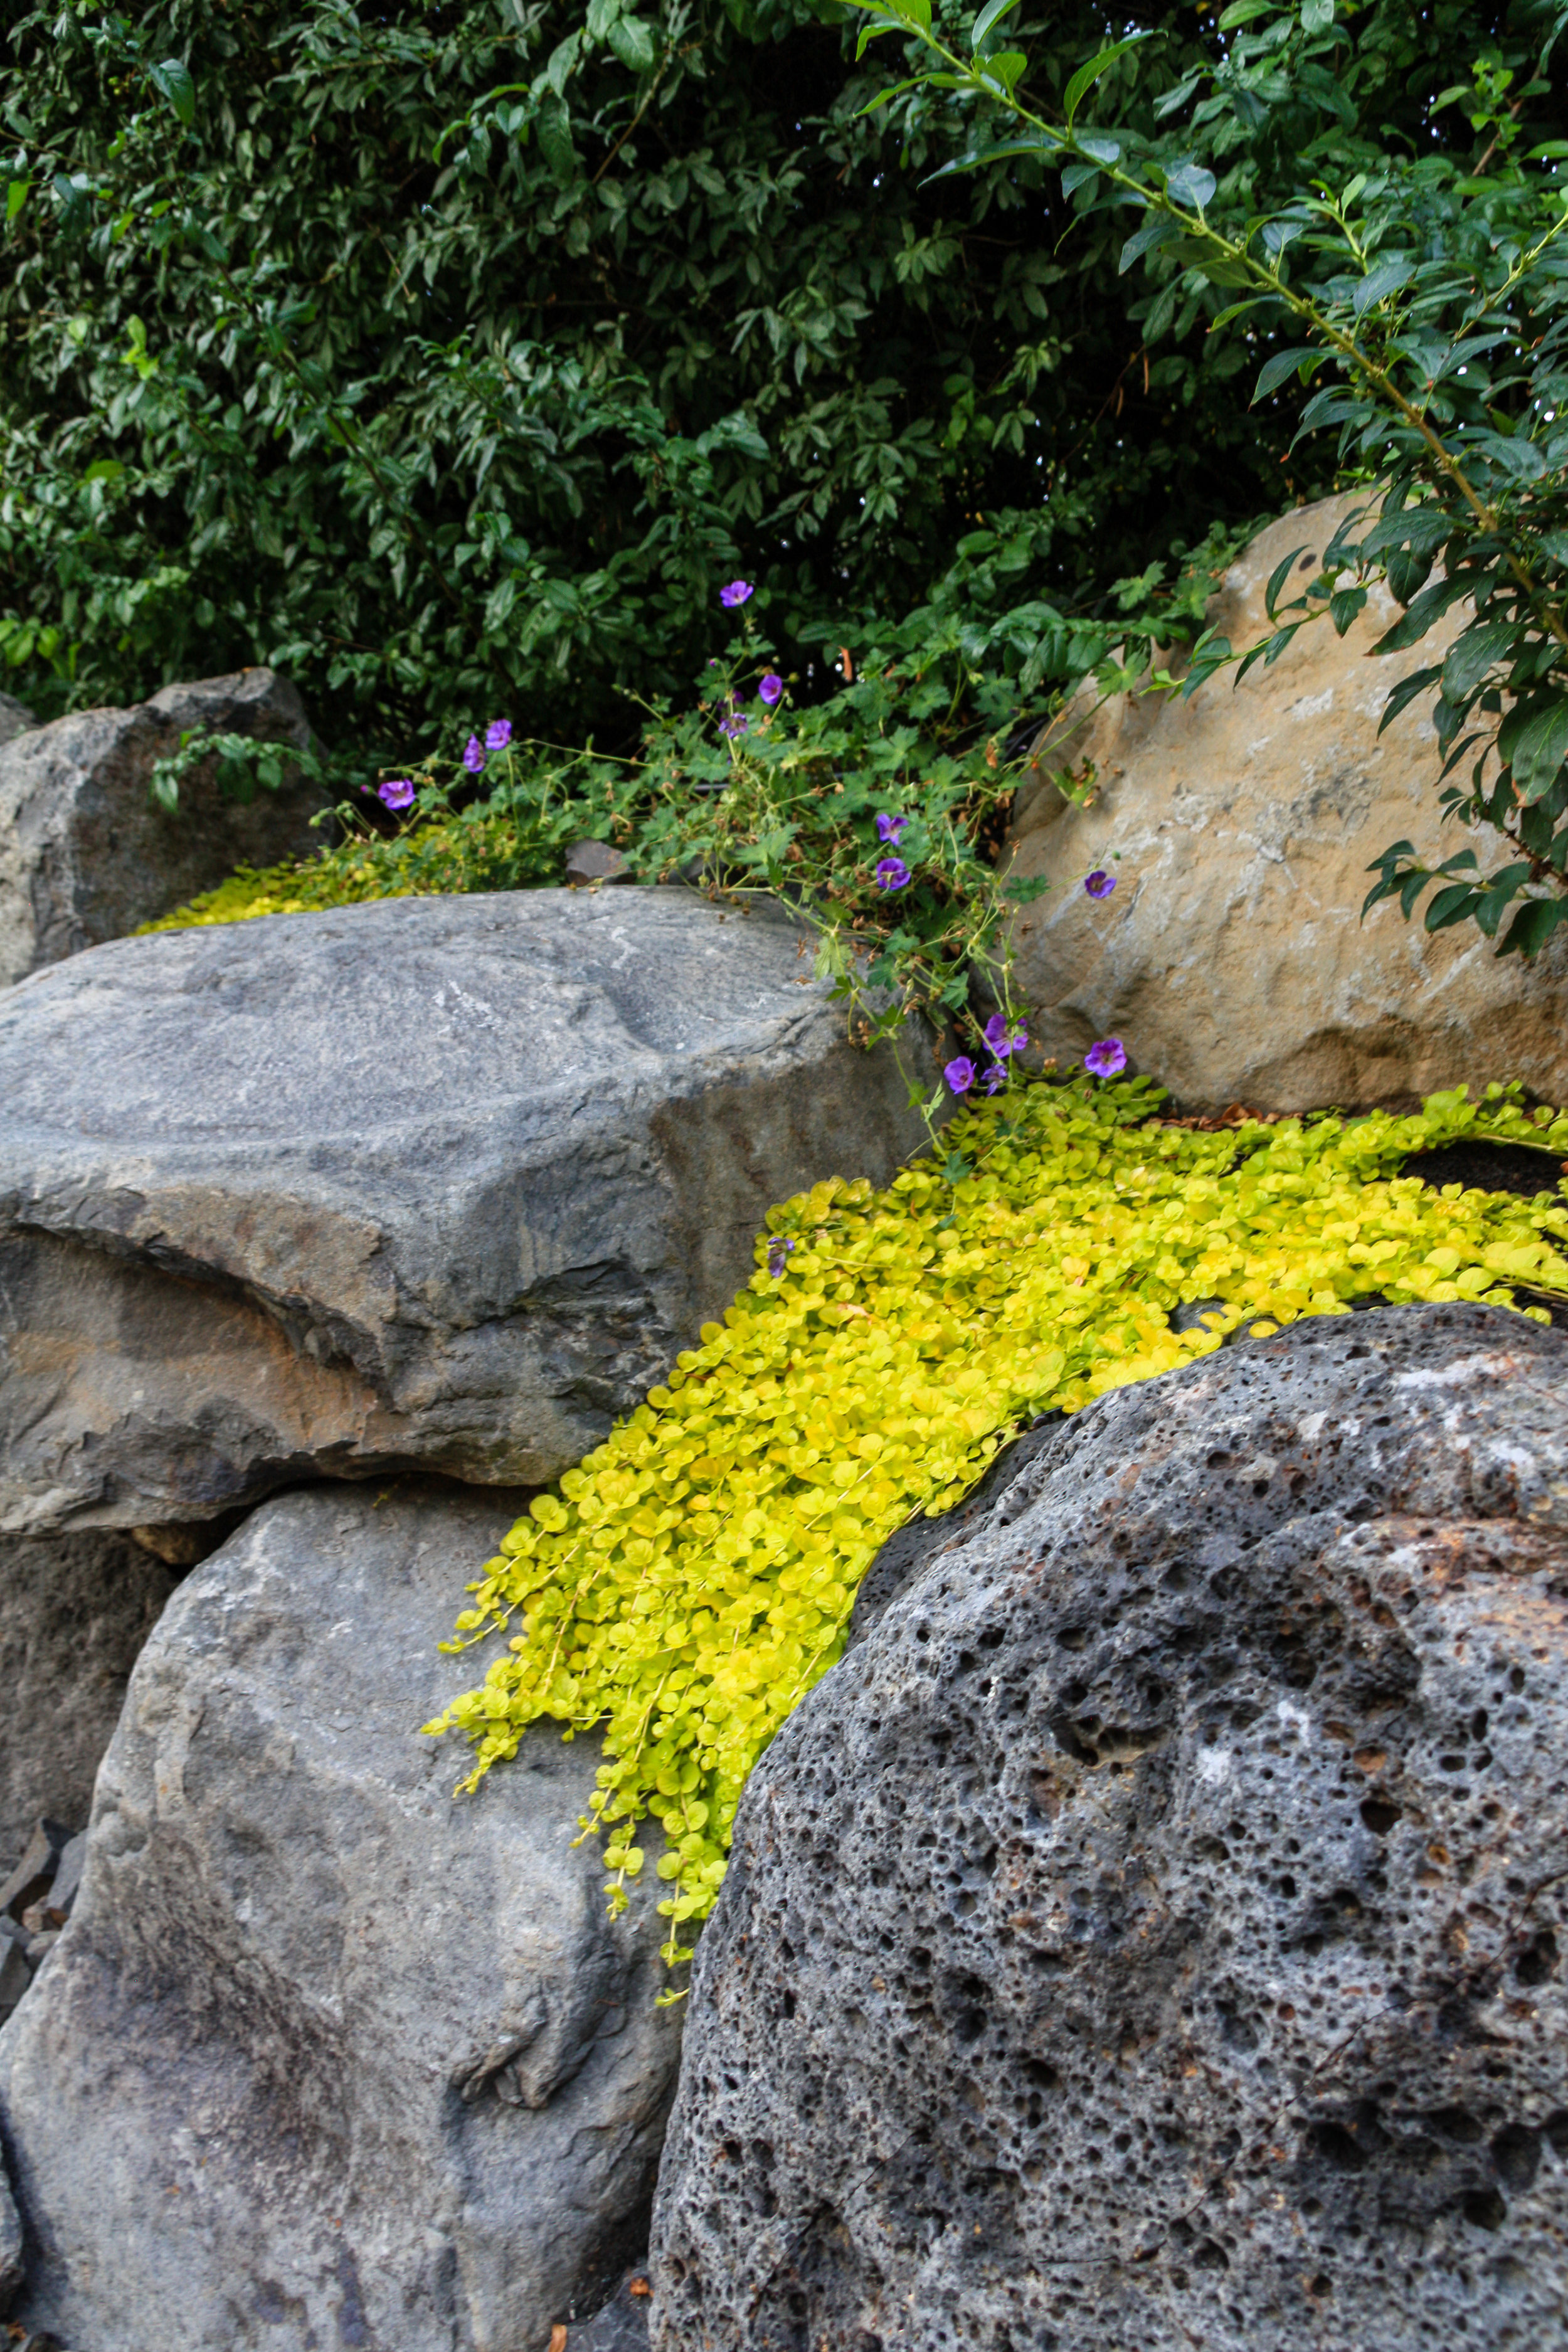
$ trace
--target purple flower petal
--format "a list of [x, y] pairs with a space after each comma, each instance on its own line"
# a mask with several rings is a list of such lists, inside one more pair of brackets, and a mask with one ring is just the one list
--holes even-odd
[[1116, 886], [1116, 877], [1104, 869], [1098, 869], [1087, 876], [1083, 886], [1087, 894], [1092, 898], [1098, 900], [1108, 898]]
[[973, 1061], [961, 1055], [949, 1062], [944, 1067], [943, 1076], [952, 1094], [960, 1096], [972, 1089], [975, 1079], [975, 1069]]
[[416, 788], [411, 781], [405, 779], [386, 781], [377, 787], [377, 795], [389, 810], [400, 811], [408, 807], [416, 798]]
[[749, 600], [754, 592], [752, 583], [738, 579], [720, 589], [721, 604], [727, 608], [738, 607]]
[[1128, 1058], [1122, 1041], [1112, 1037], [1094, 1043], [1084, 1057], [1084, 1066], [1091, 1074], [1103, 1078], [1116, 1076], [1126, 1067]]
[[485, 739], [485, 747], [488, 751], [500, 751], [508, 748], [511, 740], [512, 730], [510, 720], [503, 719], [492, 721], [488, 728]]
[[470, 774], [477, 775], [483, 772], [486, 762], [485, 755], [477, 735], [471, 735], [462, 756], [462, 764]]
[[727, 737], [733, 738], [745, 734], [748, 730], [748, 720], [744, 715], [735, 715], [719, 721], [719, 731]]
[[994, 1095], [1005, 1083], [1006, 1076], [1005, 1063], [996, 1060], [984, 1073], [984, 1082], [987, 1095]]
[[757, 690], [761, 698], [770, 709], [778, 702], [784, 691], [784, 681], [778, 674], [770, 672], [762, 677]]
[[901, 858], [889, 857], [879, 861], [875, 868], [878, 884], [885, 891], [898, 890], [907, 887], [911, 879], [910, 870]]
[[909, 816], [881, 813], [876, 816], [876, 826], [879, 839], [884, 843], [897, 845], [902, 832], [910, 822]]
[[770, 1239], [767, 1255], [767, 1271], [773, 1278], [781, 1277], [786, 1271], [788, 1256], [795, 1251], [796, 1244], [793, 1239], [776, 1236]]
[[993, 1054], [1002, 1059], [1027, 1045], [1027, 1034], [1020, 1022], [1010, 1028], [1005, 1015], [998, 1012], [989, 1019], [983, 1033], [984, 1042]]

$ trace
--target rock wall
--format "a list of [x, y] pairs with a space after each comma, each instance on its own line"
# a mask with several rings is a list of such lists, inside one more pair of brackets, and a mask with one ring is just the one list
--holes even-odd
[[1479, 2342], [1527, 2352], [1561, 2339], [1568, 2271], [1568, 1337], [1496, 1309], [1445, 1306], [1312, 1320], [1103, 1399], [1055, 1432], [958, 1542], [939, 1549], [783, 1728], [747, 1786], [725, 1888], [701, 1943], [652, 2246], [657, 2352], [1012, 2352], [1149, 2351], [1398, 2352]]
[[[1157, 1076], [1188, 1110], [1216, 1112], [1237, 1101], [1263, 1109], [1416, 1105], [1435, 1088], [1517, 1077], [1549, 1102], [1568, 1100], [1568, 942], [1560, 938], [1532, 963], [1499, 958], [1473, 925], [1430, 936], [1386, 902], [1360, 922], [1373, 857], [1402, 837], [1433, 865], [1471, 845], [1485, 866], [1512, 856], [1489, 832], [1478, 840], [1439, 821], [1439, 757], [1425, 698], [1378, 734], [1386, 693], [1400, 677], [1439, 658], [1458, 617], [1403, 656], [1371, 658], [1370, 646], [1399, 614], [1386, 590], [1377, 589], [1342, 642], [1324, 620], [1305, 627], [1272, 667], [1256, 667], [1239, 687], [1224, 672], [1184, 702], [1118, 695], [1083, 724], [1087, 700], [1036, 748], [1037, 780], [1019, 792], [1014, 830], [1014, 870], [1059, 886], [1016, 919], [1017, 982], [1039, 1045], [1067, 1066], [1098, 1037], [1121, 1036], [1136, 1067]], [[1352, 499], [1300, 509], [1264, 530], [1230, 571], [1207, 615], [1239, 651], [1269, 635], [1263, 593], [1274, 566], [1300, 546], [1300, 574], [1315, 566]], [[1073, 808], [1048, 779], [1051, 770], [1093, 764], [1097, 793], [1089, 808]], [[1096, 903], [1077, 886], [1097, 866], [1117, 875], [1116, 891]]]

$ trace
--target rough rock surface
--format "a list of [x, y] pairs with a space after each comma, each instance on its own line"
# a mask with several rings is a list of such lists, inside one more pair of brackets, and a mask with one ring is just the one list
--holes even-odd
[[1531, 2352], [1563, 2340], [1568, 2257], [1568, 1339], [1497, 1309], [1455, 1306], [1312, 1320], [1105, 1399], [1063, 1425], [964, 1544], [936, 1558], [784, 1726], [748, 1785], [722, 1897], [702, 1939], [651, 2245], [658, 2352], [1448, 2352], [1467, 2342]]
[[22, 2277], [23, 2241], [20, 2220], [1, 2168], [0, 2170], [0, 2312], [8, 2309]]
[[37, 723], [35, 714], [16, 698], [0, 692], [0, 746], [9, 742], [17, 736], [36, 727]]
[[411, 1464], [483, 1482], [540, 1482], [582, 1456], [752, 1272], [753, 1240], [768, 1204], [833, 1172], [885, 1181], [921, 1137], [889, 1046], [864, 1056], [816, 983], [791, 924], [760, 914], [744, 920], [677, 887], [400, 900], [123, 941], [77, 958], [0, 997], [0, 1283], [8, 1308], [0, 1356], [0, 1527], [30, 1529], [203, 1518], [302, 1477], [364, 1474]]
[[0, 1535], [0, 1689], [5, 1695], [0, 1754], [0, 1860], [8, 1864], [21, 1853], [33, 1822], [42, 1814], [77, 1824], [87, 1820], [97, 1768], [116, 1726], [135, 1658], [178, 1580], [173, 1571], [124, 1533], [108, 1530], [42, 1537]]
[[601, 2301], [640, 2240], [676, 2061], [680, 2011], [658, 2008], [657, 1881], [618, 1924], [607, 1920], [598, 1853], [569, 1844], [594, 1783], [599, 1748], [542, 1727], [475, 1800], [452, 1801], [462, 1751], [416, 1738], [416, 1727], [474, 1675], [474, 1657], [439, 1655], [463, 1582], [507, 1526], [517, 1500], [408, 1482], [387, 1490], [320, 1488], [269, 1502], [182, 1585], [138, 1662], [122, 1720], [100, 1776], [82, 1885], [70, 1921], [0, 2040], [0, 2128], [28, 2243], [21, 2318], [80, 2352], [544, 2352], [553, 2326]]
[[254, 668], [228, 677], [168, 688], [129, 710], [100, 709], [69, 715], [42, 728], [16, 729], [0, 716], [0, 986], [99, 942], [118, 938], [221, 882], [239, 864], [267, 865], [321, 847], [322, 836], [308, 821], [322, 805], [322, 791], [295, 771], [277, 793], [262, 790], [246, 805], [220, 794], [211, 760], [182, 782], [180, 814], [172, 817], [152, 803], [149, 788], [154, 761], [177, 750], [182, 731], [199, 728], [303, 748], [310, 739], [304, 710], [294, 687], [267, 668]]
[[[1472, 925], [1429, 936], [1385, 902], [1360, 923], [1373, 858], [1402, 837], [1436, 863], [1471, 839], [1439, 821], [1439, 757], [1424, 699], [1377, 735], [1385, 695], [1398, 678], [1440, 656], [1459, 619], [1402, 656], [1370, 658], [1368, 650], [1399, 609], [1380, 589], [1342, 642], [1324, 622], [1305, 628], [1271, 669], [1258, 666], [1237, 688], [1226, 673], [1184, 702], [1116, 697], [1068, 740], [1039, 751], [1040, 782], [1021, 791], [1015, 822], [1016, 871], [1063, 884], [1017, 918], [1017, 984], [1044, 1051], [1068, 1063], [1097, 1038], [1113, 1034], [1190, 1109], [1220, 1110], [1237, 1099], [1265, 1108], [1410, 1104], [1440, 1087], [1517, 1076], [1549, 1101], [1568, 1100], [1568, 941], [1536, 961], [1500, 960]], [[1261, 533], [1232, 569], [1207, 615], [1239, 650], [1268, 634], [1263, 593], [1273, 567], [1300, 545], [1318, 558], [1352, 500], [1337, 499], [1293, 512]], [[1048, 774], [1092, 760], [1099, 789], [1090, 808], [1072, 809]], [[1097, 904], [1076, 885], [1097, 866], [1117, 875], [1115, 893]], [[1476, 846], [1484, 862], [1501, 845], [1490, 833]]]

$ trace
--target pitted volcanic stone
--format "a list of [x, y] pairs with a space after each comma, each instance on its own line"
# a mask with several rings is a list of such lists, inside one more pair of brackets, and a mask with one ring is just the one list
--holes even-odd
[[1498, 1309], [1447, 1306], [1311, 1320], [1101, 1400], [1058, 1429], [963, 1542], [936, 1557], [784, 1727], [748, 1784], [724, 1889], [699, 1950], [677, 2109], [663, 2164], [652, 2247], [658, 2352], [1451, 2352], [1465, 2343], [1530, 2352], [1563, 2340], [1568, 2255], [1568, 1338]]
[[667, 887], [396, 900], [119, 942], [74, 958], [0, 997], [0, 1528], [30, 1531], [210, 1518], [282, 1485], [413, 1464], [483, 1482], [539, 1484], [583, 1456], [752, 1273], [754, 1238], [769, 1204], [833, 1173], [887, 1181], [921, 1134], [889, 1045], [862, 1054], [812, 973], [804, 936], [784, 918], [730, 916], [685, 889]]

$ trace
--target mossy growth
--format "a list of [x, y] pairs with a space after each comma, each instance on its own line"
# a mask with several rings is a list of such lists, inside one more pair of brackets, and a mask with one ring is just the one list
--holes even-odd
[[216, 888], [141, 928], [138, 935], [244, 921], [268, 915], [315, 912], [384, 898], [531, 888], [559, 880], [565, 825], [549, 810], [531, 823], [510, 810], [479, 805], [388, 837], [360, 831], [312, 857], [262, 869], [242, 866]]
[[[603, 1736], [605, 1759], [586, 1829], [604, 1833], [613, 1905], [645, 1864], [638, 1823], [658, 1824], [671, 1962], [686, 1956], [680, 1929], [710, 1909], [723, 1875], [735, 1807], [749, 1772], [778, 1727], [842, 1651], [856, 1590], [880, 1544], [908, 1517], [952, 1507], [1012, 1432], [1045, 1409], [1076, 1412], [1106, 1391], [1191, 1363], [1243, 1324], [1258, 1333], [1378, 1294], [1391, 1301], [1480, 1299], [1550, 1319], [1543, 1297], [1568, 1298], [1568, 1206], [1558, 1185], [1568, 1114], [1524, 1109], [1510, 1090], [1435, 1095], [1418, 1115], [1290, 1118], [1209, 1131], [1159, 1118], [1160, 1093], [1145, 1079], [1100, 1087], [1084, 1076], [1037, 1084], [962, 1112], [943, 1138], [974, 1172], [951, 1185], [934, 1160], [914, 1163], [880, 1193], [863, 1182], [828, 1181], [770, 1212], [750, 1285], [606, 1442], [532, 1503], [474, 1585], [455, 1647], [498, 1639], [485, 1678], [428, 1729], [461, 1731], [475, 1746], [469, 1790], [543, 1717]], [[1400, 1175], [1406, 1156], [1467, 1136], [1542, 1146], [1542, 1193], [1531, 1199]], [[1193, 1329], [1172, 1328], [1178, 1307], [1222, 1301]]]

